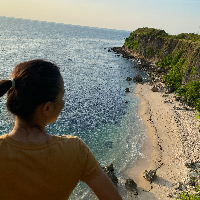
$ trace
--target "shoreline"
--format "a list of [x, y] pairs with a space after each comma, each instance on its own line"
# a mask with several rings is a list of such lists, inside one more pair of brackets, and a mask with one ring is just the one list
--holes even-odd
[[[192, 190], [191, 186], [187, 185], [187, 181], [189, 181], [189, 174], [195, 172], [194, 168], [186, 167], [186, 163], [198, 162], [200, 158], [200, 143], [199, 124], [199, 120], [195, 121], [196, 111], [192, 108], [187, 107], [178, 101], [175, 100], [175, 93], [167, 94], [163, 92], [154, 92], [151, 90], [152, 86], [146, 83], [142, 85], [138, 83], [135, 95], [141, 99], [141, 105], [142, 107], [139, 113], [143, 122], [147, 128], [146, 137], [143, 143], [143, 146], [140, 151], [145, 157], [138, 156], [135, 167], [127, 169], [126, 174], [137, 183], [138, 196], [129, 191], [128, 196], [128, 200], [136, 199], [141, 200], [149, 199], [154, 200], [160, 199], [164, 200], [173, 199], [184, 189]], [[157, 170], [157, 179], [151, 183], [146, 180], [143, 176], [144, 170]]]

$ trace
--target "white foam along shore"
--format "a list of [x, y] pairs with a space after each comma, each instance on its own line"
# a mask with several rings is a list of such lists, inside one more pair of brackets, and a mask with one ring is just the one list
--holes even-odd
[[[141, 100], [141, 104], [142, 108], [140, 112], [143, 121], [147, 128], [147, 136], [143, 144], [141, 151], [145, 156], [145, 158], [138, 155], [136, 166], [127, 170], [126, 173], [128, 177], [134, 180], [137, 184], [138, 195], [135, 195], [131, 192], [129, 192], [128, 197], [129, 200], [134, 199], [143, 200], [147, 199], [151, 200], [158, 199], [166, 200], [175, 198], [178, 193], [182, 192], [182, 189], [192, 189], [187, 183], [189, 173], [195, 173], [195, 169], [186, 167], [185, 163], [198, 162], [200, 159], [200, 145], [199, 120], [194, 120], [197, 113], [194, 109], [184, 105], [175, 99], [175, 93], [167, 94], [163, 92], [154, 92], [151, 90], [152, 86], [148, 84], [138, 84], [136, 94]], [[143, 178], [143, 172], [145, 169], [150, 170], [157, 170], [157, 179], [151, 183]]]

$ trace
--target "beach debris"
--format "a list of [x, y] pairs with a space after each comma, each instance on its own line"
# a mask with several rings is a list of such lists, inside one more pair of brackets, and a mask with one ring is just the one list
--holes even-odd
[[125, 188], [128, 190], [132, 190], [130, 191], [134, 192], [134, 195], [138, 195], [137, 189], [137, 185], [134, 181], [133, 179], [126, 179], [125, 186]]
[[153, 87], [151, 90], [154, 92], [158, 92], [158, 87], [154, 86]]
[[112, 163], [106, 166], [107, 167], [102, 167], [102, 168], [104, 171], [108, 176], [116, 187], [117, 187], [118, 179], [115, 174], [114, 172], [114, 168]]
[[157, 176], [156, 174], [156, 170], [152, 170], [148, 171], [146, 169], [143, 174], [143, 176], [147, 181], [151, 182], [155, 180]]
[[138, 75], [134, 77], [133, 80], [134, 82], [141, 83], [143, 81], [141, 76], [139, 75]]
[[129, 77], [126, 78], [127, 81], [131, 81], [133, 79]]
[[125, 92], [130, 92], [129, 88], [127, 88], [126, 87]]

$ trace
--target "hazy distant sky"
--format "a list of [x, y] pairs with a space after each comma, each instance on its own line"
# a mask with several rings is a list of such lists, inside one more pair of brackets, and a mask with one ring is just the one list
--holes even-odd
[[0, 0], [0, 16], [12, 17], [45, 21], [54, 22], [77, 25], [96, 27], [132, 31], [140, 27], [148, 27], [162, 29], [171, 34], [178, 34], [183, 32], [192, 33], [200, 33], [200, 0]]

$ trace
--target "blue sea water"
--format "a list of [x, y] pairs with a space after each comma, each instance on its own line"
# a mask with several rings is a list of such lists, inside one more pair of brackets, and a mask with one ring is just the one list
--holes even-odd
[[[17, 64], [27, 60], [41, 58], [55, 62], [60, 68], [65, 84], [65, 88], [66, 92], [64, 96], [65, 106], [60, 115], [55, 123], [48, 125], [47, 130], [50, 134], [61, 135], [66, 134], [79, 136], [89, 146], [102, 166], [113, 163], [117, 174], [123, 180], [123, 172], [129, 165], [135, 161], [142, 141], [145, 135], [145, 129], [138, 114], [139, 99], [134, 94], [136, 87], [135, 83], [126, 81], [126, 77], [133, 77], [139, 74], [146, 79], [145, 73], [133, 68], [134, 62], [117, 55], [113, 52], [108, 52], [108, 49], [115, 46], [122, 46], [125, 38], [129, 36], [130, 32], [125, 31], [95, 28], [53, 23], [11, 18], [4, 17], [0, 17], [0, 69], [1, 79], [7, 79], [13, 68]], [[5, 109], [6, 95], [0, 101], [0, 134], [5, 134], [12, 130], [13, 125], [13, 121], [10, 114]], [[87, 199], [92, 198], [88, 188], [84, 184], [80, 183], [69, 199]], [[125, 93], [126, 87], [130, 88], [131, 93]]]

